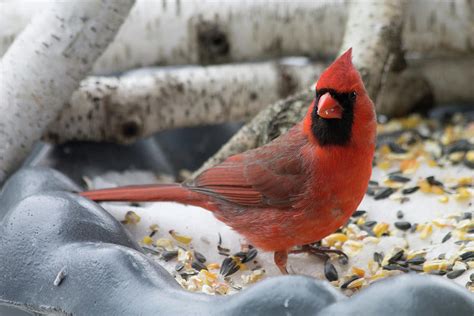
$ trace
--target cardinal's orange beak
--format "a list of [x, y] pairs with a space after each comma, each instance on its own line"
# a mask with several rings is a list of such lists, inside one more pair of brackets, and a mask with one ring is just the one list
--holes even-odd
[[317, 105], [318, 109], [317, 114], [321, 117], [327, 119], [341, 119], [342, 115], [343, 109], [339, 103], [331, 96], [329, 92], [321, 96]]

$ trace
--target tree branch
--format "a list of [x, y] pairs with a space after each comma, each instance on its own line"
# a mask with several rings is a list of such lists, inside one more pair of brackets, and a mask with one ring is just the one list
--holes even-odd
[[88, 73], [97, 57], [102, 53], [124, 20], [134, 1], [124, 0], [110, 2], [89, 0], [56, 4], [35, 19], [16, 40], [0, 62], [0, 113], [2, 113], [0, 120], [0, 183], [21, 163], [35, 141], [40, 138], [46, 127], [58, 114], [63, 105], [67, 102], [83, 77]]
[[59, 143], [71, 140], [106, 141], [128, 143], [162, 130], [166, 129], [245, 120], [252, 117], [265, 106], [273, 102], [314, 84], [315, 79], [326, 64], [301, 64], [281, 61], [204, 67], [189, 67], [177, 69], [153, 71], [135, 73], [118, 78], [92, 77], [84, 81], [60, 114], [59, 118], [50, 125], [45, 135], [47, 140]]

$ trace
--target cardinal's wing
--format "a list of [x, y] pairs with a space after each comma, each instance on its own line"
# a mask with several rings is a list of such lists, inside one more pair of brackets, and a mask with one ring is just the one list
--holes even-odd
[[189, 187], [191, 190], [212, 196], [218, 199], [239, 205], [250, 207], [269, 207], [286, 208], [290, 206], [296, 197], [304, 191], [304, 187], [310, 175], [304, 159], [302, 149], [307, 144], [307, 140], [301, 129], [301, 125], [297, 125], [288, 132], [266, 145], [228, 158], [222, 163], [201, 173]]

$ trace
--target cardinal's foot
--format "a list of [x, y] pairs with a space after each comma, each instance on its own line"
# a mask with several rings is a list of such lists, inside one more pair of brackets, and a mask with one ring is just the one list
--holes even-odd
[[296, 249], [292, 250], [288, 253], [292, 254], [305, 253], [309, 253], [316, 256], [323, 258], [324, 260], [328, 260], [329, 258], [329, 254], [331, 253], [336, 254], [339, 256], [341, 264], [347, 264], [349, 259], [347, 255], [342, 251], [341, 250], [333, 249], [327, 247], [319, 246], [312, 244], [302, 245], [299, 249]]
[[282, 274], [288, 274], [287, 267], [288, 252], [286, 250], [284, 251], [276, 251], [274, 254], [274, 261], [277, 266], [280, 270]]

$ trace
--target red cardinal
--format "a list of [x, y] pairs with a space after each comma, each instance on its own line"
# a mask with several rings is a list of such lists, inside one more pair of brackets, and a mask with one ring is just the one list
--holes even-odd
[[375, 147], [376, 125], [374, 106], [368, 95], [358, 72], [351, 63], [351, 49], [349, 49], [322, 73], [316, 85], [316, 95], [303, 120], [287, 132], [266, 145], [230, 157], [220, 164], [203, 172], [193, 181], [180, 184], [165, 184], [123, 187], [84, 192], [81, 195], [96, 201], [170, 201], [202, 207], [212, 212], [219, 219], [247, 238], [254, 245], [266, 251], [273, 251], [275, 262], [283, 273], [287, 273], [286, 266], [288, 253], [315, 250], [308, 247], [293, 251], [295, 246], [313, 243], [332, 233], [345, 223], [360, 203], [366, 191], [371, 174], [372, 162]]

